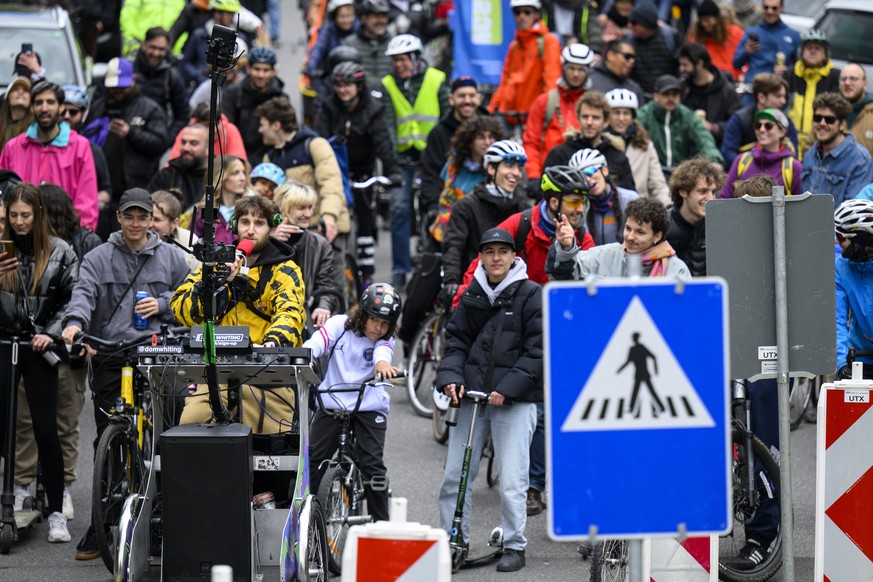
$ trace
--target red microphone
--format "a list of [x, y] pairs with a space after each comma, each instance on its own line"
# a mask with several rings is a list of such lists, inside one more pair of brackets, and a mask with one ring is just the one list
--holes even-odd
[[254, 243], [252, 239], [245, 238], [239, 241], [237, 245], [236, 252], [238, 257], [248, 257], [253, 251]]

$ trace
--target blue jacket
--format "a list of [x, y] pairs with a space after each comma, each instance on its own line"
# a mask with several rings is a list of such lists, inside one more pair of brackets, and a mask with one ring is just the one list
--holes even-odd
[[325, 70], [328, 54], [335, 48], [340, 45], [343, 39], [347, 36], [353, 33], [358, 29], [358, 25], [357, 20], [349, 31], [343, 32], [339, 30], [334, 22], [330, 21], [321, 28], [319, 32], [318, 38], [311, 51], [307, 63], [307, 73], [312, 79], [319, 78], [332, 72]]
[[[733, 61], [734, 68], [739, 69], [748, 64], [749, 68], [745, 76], [746, 82], [751, 82], [755, 75], [764, 72], [772, 73], [775, 63], [775, 56], [777, 52], [782, 52], [786, 57], [786, 66], [790, 69], [794, 64], [800, 44], [800, 34], [780, 20], [780, 21], [772, 25], [762, 22], [758, 25], [747, 28], [736, 50]], [[761, 48], [754, 53], [746, 53], [745, 46], [750, 34], [757, 34]]]
[[847, 134], [842, 142], [822, 158], [820, 145], [817, 141], [803, 158], [803, 168], [801, 185], [804, 192], [809, 191], [815, 194], [832, 194], [834, 199], [834, 208], [838, 207], [845, 200], [855, 198], [863, 187], [873, 182], [873, 161], [868, 151], [851, 134]]
[[[836, 281], [836, 362], [837, 370], [846, 364], [846, 359], [849, 347], [859, 350], [873, 350], [873, 262], [862, 263], [849, 260], [838, 256], [835, 263]], [[859, 358], [869, 364], [873, 364], [873, 358]]]

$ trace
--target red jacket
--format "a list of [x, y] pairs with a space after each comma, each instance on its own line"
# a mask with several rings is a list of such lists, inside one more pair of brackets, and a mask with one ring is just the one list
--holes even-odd
[[[545, 266], [550, 246], [554, 243], [554, 239], [546, 234], [541, 228], [539, 224], [541, 216], [541, 205], [537, 204], [531, 210], [531, 227], [525, 240], [523, 257], [527, 266], [527, 273], [530, 280], [540, 284], [547, 284], [549, 280], [545, 272]], [[453, 301], [453, 308], [456, 308], [463, 292], [473, 279], [473, 275], [479, 263], [477, 257], [471, 262], [463, 276], [463, 281], [458, 290]], [[518, 231], [521, 220], [522, 213], [516, 213], [504, 220], [498, 227], [504, 229], [514, 236]], [[583, 251], [595, 246], [593, 238], [586, 230], [581, 233], [577, 231], [577, 241]]]
[[584, 88], [568, 89], [563, 82], [559, 81], [556, 88], [559, 95], [558, 107], [543, 135], [543, 128], [550, 90], [538, 96], [531, 106], [523, 135], [523, 146], [528, 157], [525, 168], [528, 178], [539, 178], [542, 174], [544, 161], [547, 153], [560, 144], [564, 143], [564, 133], [570, 129], [579, 129], [580, 127], [575, 108], [577, 101], [585, 92]]
[[492, 97], [488, 111], [516, 111], [527, 112], [537, 96], [544, 92], [556, 87], [557, 80], [561, 77], [560, 42], [556, 36], [550, 32], [541, 20], [537, 25], [526, 31], [517, 31], [514, 39], [509, 47], [505, 61], [499, 87]]

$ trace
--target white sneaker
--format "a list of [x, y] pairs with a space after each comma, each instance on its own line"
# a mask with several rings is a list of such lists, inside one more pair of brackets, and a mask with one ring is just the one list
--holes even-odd
[[52, 543], [71, 542], [71, 537], [67, 525], [67, 520], [61, 512], [53, 512], [48, 518], [49, 532], [48, 537], [48, 541]]
[[20, 485], [14, 485], [13, 491], [15, 496], [14, 505], [14, 511], [23, 511], [23, 503], [26, 497], [30, 496], [29, 488], [28, 486]]
[[69, 521], [74, 519], [74, 510], [72, 497], [69, 488], [65, 486], [63, 494], [63, 499], [62, 512], [65, 517]]

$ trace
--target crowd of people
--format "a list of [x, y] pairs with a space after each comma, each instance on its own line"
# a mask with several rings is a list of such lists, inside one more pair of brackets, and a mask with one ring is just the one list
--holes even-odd
[[[120, 41], [103, 78], [93, 87], [59, 86], [47, 80], [36, 46], [20, 55], [0, 108], [0, 182], [4, 248], [0, 255], [0, 332], [31, 338], [20, 364], [22, 386], [15, 475], [17, 503], [27, 495], [39, 457], [48, 495], [50, 542], [68, 542], [78, 431], [86, 381], [82, 361], [64, 350], [84, 330], [121, 340], [135, 338], [134, 315], [156, 330], [163, 323], [201, 324], [201, 270], [192, 250], [206, 229], [205, 184], [214, 185], [214, 241], [231, 245], [250, 239], [254, 250], [232, 266], [217, 315], [222, 323], [248, 325], [256, 345], [308, 346], [321, 355], [371, 348], [365, 362], [334, 362], [325, 381], [355, 377], [365, 368], [393, 376], [395, 330], [407, 356], [421, 316], [437, 300], [453, 308], [434, 398], [444, 405], [472, 387], [489, 392], [489, 405], [476, 442], [491, 430], [499, 459], [505, 549], [497, 570], [514, 571], [525, 566], [525, 517], [543, 512], [545, 483], [540, 286], [552, 279], [628, 276], [629, 262], [638, 258], [644, 276], [706, 276], [705, 204], [712, 199], [770, 194], [773, 187], [833, 196], [836, 214], [838, 370], [844, 371], [848, 350], [873, 349], [869, 268], [873, 253], [873, 100], [862, 65], [853, 62], [839, 70], [830, 59], [828, 38], [820, 30], [793, 31], [781, 19], [783, 1], [675, 3], [645, 0], [576, 1], [510, 0], [515, 33], [494, 91], [469, 76], [452, 76], [443, 42], [448, 1], [414, 3], [425, 18], [411, 18], [390, 0], [313, 0], [301, 2], [311, 43], [302, 74], [309, 87], [302, 110], [294, 107], [276, 65], [282, 57], [278, 1], [182, 0], [157, 10], [145, 1], [76, 12], [84, 51], [97, 56], [96, 32], [117, 29]], [[387, 476], [382, 459], [388, 396], [381, 394], [361, 409], [366, 459], [360, 467], [368, 480]], [[92, 352], [89, 379], [99, 436], [117, 394], [121, 361], [116, 355]], [[212, 72], [205, 51], [215, 24], [238, 28], [239, 36], [215, 112], [209, 110]], [[391, 271], [374, 284], [380, 210], [373, 193], [351, 185], [377, 175], [388, 176]], [[287, 431], [294, 394], [278, 394], [249, 406], [242, 418], [259, 432]], [[774, 538], [778, 516], [763, 513], [747, 526], [748, 539], [734, 565], [753, 568]], [[464, 432], [452, 431], [440, 504], [441, 526], [450, 529]], [[313, 421], [315, 457], [329, 459], [335, 445], [328, 414]], [[204, 386], [187, 397], [181, 422], [201, 422], [211, 418]], [[77, 559], [98, 558], [93, 526], [77, 546]], [[370, 507], [382, 517], [388, 511], [385, 496], [370, 491]], [[775, 403], [763, 404], [756, 422], [774, 426]], [[346, 270], [354, 271], [356, 290], [346, 291]], [[61, 356], [58, 366], [41, 357], [48, 350]], [[0, 345], [0, 361], [8, 361], [12, 348]], [[751, 393], [773, 393], [764, 380]], [[466, 511], [462, 530], [466, 544], [470, 517]], [[17, 389], [3, 377], [2, 392]], [[216, 155], [208, 173], [210, 144]], [[346, 301], [361, 305], [347, 314]]]

